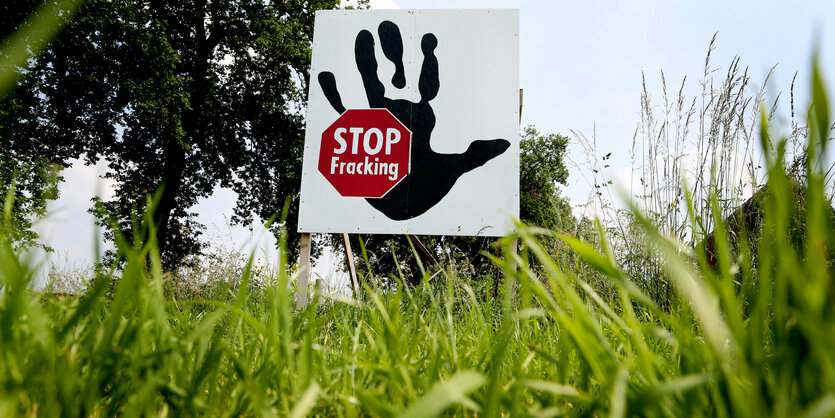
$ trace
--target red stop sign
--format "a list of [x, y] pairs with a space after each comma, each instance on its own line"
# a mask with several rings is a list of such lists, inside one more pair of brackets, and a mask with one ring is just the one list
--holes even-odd
[[330, 126], [323, 132], [319, 157], [318, 169], [342, 196], [381, 198], [404, 178], [410, 169], [411, 132], [386, 109], [353, 109], [345, 112]]

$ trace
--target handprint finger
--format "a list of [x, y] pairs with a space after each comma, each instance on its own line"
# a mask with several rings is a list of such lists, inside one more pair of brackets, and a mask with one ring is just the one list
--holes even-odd
[[399, 89], [405, 87], [406, 83], [403, 60], [403, 44], [401, 34], [397, 25], [390, 21], [383, 21], [378, 28], [378, 34], [380, 38], [381, 46], [384, 53], [387, 58], [395, 64], [395, 72], [392, 78], [392, 82], [393, 86]]
[[510, 142], [504, 139], [494, 139], [492, 140], [478, 140], [474, 141], [469, 145], [467, 150], [462, 154], [459, 166], [462, 172], [467, 172], [483, 165], [494, 158], [504, 153], [510, 146]]
[[438, 63], [437, 58], [434, 54], [434, 51], [437, 46], [437, 39], [432, 33], [428, 33], [423, 36], [421, 43], [421, 48], [424, 54], [424, 58], [419, 79], [419, 90], [422, 101], [429, 101], [435, 98], [439, 90], [439, 86]]
[[346, 109], [342, 103], [341, 98], [336, 85], [336, 81], [332, 72], [321, 72], [318, 76], [318, 80], [321, 87], [326, 98], [332, 107], [340, 114], [344, 113]]
[[373, 36], [368, 30], [363, 30], [357, 36], [355, 44], [355, 56], [357, 67], [362, 79], [370, 107], [375, 108], [384, 107], [384, 96], [385, 90], [377, 75], [377, 63], [374, 50], [374, 41]]

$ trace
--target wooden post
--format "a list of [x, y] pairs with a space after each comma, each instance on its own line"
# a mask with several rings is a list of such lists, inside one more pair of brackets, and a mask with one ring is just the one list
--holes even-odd
[[[519, 243], [517, 239], [513, 237], [513, 241], [510, 242], [510, 254], [515, 260], [510, 262], [510, 268], [514, 271], [516, 271], [516, 263], [515, 258], [518, 253], [519, 249]], [[522, 128], [522, 104], [524, 101], [524, 96], [525, 90], [519, 88], [519, 130], [523, 129]], [[516, 294], [516, 290], [514, 287], [512, 294], [515, 296]]]
[[[492, 297], [496, 297], [498, 293], [498, 288], [500, 280], [502, 274], [497, 268], [494, 275], [493, 280], [493, 285], [491, 291]], [[515, 257], [518, 253], [518, 242], [515, 237], [511, 242], [510, 246], [510, 250], [508, 255], [512, 255], [515, 260]], [[515, 261], [510, 261], [510, 266], [513, 271], [517, 271], [517, 266]], [[500, 245], [497, 249], [497, 254], [501, 256], [503, 251]], [[496, 242], [500, 244], [500, 241]]]
[[[511, 242], [510, 251], [510, 255], [514, 257], [518, 255], [518, 242], [516, 238], [514, 238]], [[517, 271], [517, 266], [515, 261], [511, 261], [511, 267], [513, 271]]]
[[[523, 107], [523, 89], [520, 88], [519, 93], [519, 118], [520, 130], [521, 128], [521, 119]], [[514, 257], [518, 254], [518, 243], [516, 238], [514, 238], [511, 244], [511, 252]], [[517, 267], [514, 261], [511, 265], [512, 268], [515, 272]]]
[[[521, 119], [523, 107], [523, 89], [519, 89], [519, 118], [520, 130], [521, 128]], [[515, 257], [518, 253], [518, 242], [516, 238], [514, 238], [511, 243], [511, 255]], [[511, 264], [512, 271], [517, 271], [517, 266], [514, 260]]]
[[[491, 295], [495, 299], [498, 294], [498, 286], [500, 281], [501, 273], [500, 269], [496, 265], [493, 274], [493, 281]], [[501, 255], [501, 249], [497, 246], [497, 255]]]
[[301, 236], [298, 281], [296, 297], [296, 306], [298, 310], [305, 308], [307, 303], [308, 285], [310, 274], [310, 256], [311, 238], [310, 233], [302, 233]]
[[[521, 119], [523, 107], [523, 89], [519, 89], [519, 127], [521, 131]], [[492, 290], [492, 296], [496, 298], [498, 291], [498, 287], [500, 275], [496, 272], [494, 279]], [[513, 256], [518, 255], [518, 244], [517, 239], [514, 238], [511, 243], [510, 249]], [[515, 261], [511, 261], [511, 267], [515, 272], [517, 268]], [[497, 249], [497, 254], [502, 255], [502, 250], [500, 245]]]
[[422, 263], [426, 265], [432, 265], [437, 264], [437, 261], [432, 254], [418, 238], [410, 234], [406, 234], [407, 240], [413, 244]]
[[348, 265], [351, 279], [351, 283], [353, 294], [355, 298], [359, 298], [359, 292], [360, 290], [358, 282], [354, 259], [350, 242], [349, 241], [349, 237], [347, 233], [342, 233], [342, 238], [343, 246], [345, 253], [346, 261]]

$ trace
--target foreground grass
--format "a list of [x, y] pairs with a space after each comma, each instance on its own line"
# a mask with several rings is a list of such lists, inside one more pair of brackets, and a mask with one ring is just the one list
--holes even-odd
[[[557, 236], [572, 249], [570, 266], [546, 251], [539, 239], [553, 233], [519, 226], [522, 251], [518, 257], [495, 260], [506, 276], [500, 298], [491, 298], [487, 284], [450, 267], [436, 274], [424, 274], [421, 286], [379, 289], [367, 284], [360, 301], [317, 300], [299, 313], [291, 307], [293, 282], [283, 259], [276, 275], [257, 287], [248, 268], [209, 297], [178, 299], [167, 291], [151, 226], [141, 231], [146, 243], [139, 248], [118, 241], [125, 262], [120, 270], [99, 270], [82, 296], [63, 298], [28, 290], [34, 272], [3, 239], [0, 246], [0, 415], [123, 415], [434, 416], [442, 413], [463, 415], [602, 416], [831, 416], [835, 411], [835, 319], [831, 266], [834, 234], [831, 206], [824, 197], [824, 175], [819, 163], [831, 128], [826, 98], [816, 76], [815, 105], [811, 111], [802, 239], [798, 246], [790, 227], [799, 212], [782, 165], [784, 142], [768, 155], [769, 183], [758, 247], [751, 251], [744, 233], [732, 247], [721, 227], [716, 232], [717, 266], [710, 266], [705, 255], [661, 236], [648, 220], [635, 216], [675, 291], [663, 310], [636, 283], [657, 278], [633, 277], [619, 267], [601, 229], [599, 245], [593, 246], [568, 236]], [[766, 127], [762, 146], [771, 149]]]

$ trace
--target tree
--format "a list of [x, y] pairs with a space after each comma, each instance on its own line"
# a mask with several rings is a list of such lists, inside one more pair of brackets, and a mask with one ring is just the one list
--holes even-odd
[[35, 246], [51, 251], [51, 247], [37, 242], [39, 236], [32, 228], [34, 219], [43, 217], [46, 213], [48, 201], [54, 199], [58, 192], [58, 171], [54, 164], [47, 160], [36, 156], [30, 159], [13, 160], [6, 155], [0, 155], [0, 198], [3, 204], [3, 210], [0, 214], [0, 233], [12, 243], [18, 251]]
[[[29, 147], [12, 148], [0, 135], [0, 197], [3, 203], [3, 213], [0, 217], [0, 233], [20, 250], [37, 244], [38, 235], [32, 228], [34, 220], [45, 215], [48, 201], [57, 197], [58, 167]], [[13, 90], [22, 74], [18, 69], [25, 64], [30, 56], [41, 51], [60, 30], [73, 10], [77, 7], [77, 0], [59, 0], [60, 4], [45, 5], [27, 16], [26, 7], [0, 6], [0, 91], [0, 100]], [[14, 114], [19, 108], [0, 108], [0, 120], [6, 119], [9, 113]], [[16, 27], [6, 23], [13, 21], [21, 23]], [[48, 246], [40, 244], [42, 248], [49, 250]]]
[[565, 154], [568, 143], [568, 137], [556, 134], [542, 134], [532, 126], [525, 127], [520, 143], [520, 219], [528, 224], [556, 230], [561, 230], [572, 225], [574, 220], [569, 203], [559, 195], [557, 184], [566, 185], [569, 173], [565, 165]]
[[[146, 196], [161, 188], [155, 219], [164, 263], [170, 268], [202, 248], [199, 238], [202, 227], [189, 209], [218, 186], [231, 187], [239, 194], [232, 222], [249, 224], [255, 215], [265, 219], [280, 211], [287, 197], [293, 198], [287, 223], [272, 228], [295, 230], [301, 161], [304, 99], [307, 86], [314, 10], [336, 7], [338, 0], [310, 0], [306, 1], [218, 0], [159, 1], [147, 0], [91, 0], [84, 4], [59, 38], [39, 57], [32, 57], [27, 68], [19, 68], [27, 76], [20, 86], [0, 103], [0, 159], [18, 162], [34, 158], [67, 167], [74, 158], [83, 158], [87, 165], [105, 158], [111, 171], [106, 175], [117, 182], [114, 200], [97, 202], [97, 215], [116, 219], [116, 226], [107, 233], [123, 232], [130, 239], [131, 218], [146, 209]], [[38, 2], [30, 1], [5, 2], [0, 17], [2, 33], [9, 33]], [[39, 185], [20, 181], [18, 185], [36, 192]], [[297, 248], [297, 237], [291, 236], [290, 248]]]

